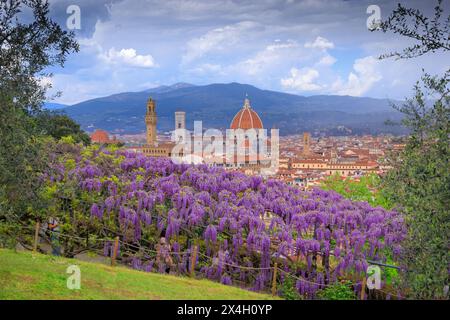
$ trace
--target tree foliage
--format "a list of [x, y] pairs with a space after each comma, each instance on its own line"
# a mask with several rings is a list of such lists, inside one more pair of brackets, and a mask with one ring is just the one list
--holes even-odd
[[[408, 237], [404, 244], [403, 264], [405, 271], [401, 273], [404, 287], [408, 287], [411, 297], [424, 299], [437, 298], [448, 298], [449, 268], [450, 257], [449, 253], [450, 219], [450, 168], [449, 164], [450, 154], [450, 107], [449, 84], [450, 68], [442, 75], [432, 76], [425, 73], [415, 86], [415, 96], [394, 107], [404, 115], [403, 125], [410, 129], [411, 134], [404, 150], [399, 156], [391, 159], [393, 168], [384, 179], [383, 184], [387, 193], [401, 208], [406, 215], [406, 221], [408, 228]], [[384, 32], [390, 31], [415, 40], [415, 44], [406, 48], [400, 53], [396, 52], [381, 56], [381, 58], [392, 57], [407, 59], [439, 51], [448, 52], [450, 48], [450, 14], [444, 14], [442, 1], [438, 1], [433, 18], [428, 18], [418, 10], [407, 8], [399, 5], [389, 18], [380, 25]]]
[[[448, 93], [448, 73], [442, 78], [432, 77], [424, 74], [422, 86], [417, 83], [415, 97], [406, 101], [404, 105], [398, 108], [405, 114], [404, 124], [411, 129], [411, 136], [404, 150], [397, 159], [393, 159], [393, 169], [387, 175], [384, 181], [385, 189], [393, 200], [401, 206], [406, 214], [409, 232], [407, 241], [404, 246], [404, 266], [407, 271], [403, 273], [405, 284], [410, 287], [412, 296], [416, 298], [444, 298], [444, 288], [448, 283], [448, 265], [450, 258], [448, 247], [449, 243], [450, 217], [450, 168], [449, 164], [450, 154], [449, 138], [450, 134], [450, 97]], [[428, 95], [440, 96], [431, 109], [427, 108], [425, 98]]]
[[49, 17], [49, 1], [37, 0], [0, 0], [0, 155], [0, 222], [2, 228], [23, 216], [28, 215], [38, 200], [37, 193], [40, 184], [39, 175], [46, 163], [46, 158], [44, 146], [46, 138], [41, 135], [37, 129], [35, 116], [40, 112], [48, 87], [44, 85], [42, 79], [52, 75], [45, 72], [46, 68], [53, 65], [63, 65], [68, 54], [79, 50], [73, 33], [65, 31]]
[[342, 283], [338, 283], [328, 287], [322, 290], [318, 293], [318, 297], [319, 299], [328, 300], [355, 300], [356, 298], [355, 292], [351, 289], [351, 284], [349, 281], [345, 281]]
[[[434, 9], [434, 16], [430, 18], [426, 16], [419, 10], [406, 7], [399, 3], [398, 6], [385, 21], [381, 22], [378, 28], [384, 32], [393, 32], [402, 36], [407, 37], [417, 42], [416, 43], [403, 49], [401, 52], [393, 52], [380, 56], [383, 58], [395, 57], [401, 59], [405, 59], [417, 57], [425, 54], [431, 52], [450, 50], [450, 15], [446, 15], [442, 4], [442, 0], [438, 0], [437, 4]], [[377, 30], [376, 27], [371, 30]]]
[[388, 209], [392, 208], [392, 203], [384, 194], [381, 188], [381, 178], [375, 174], [371, 174], [361, 177], [357, 180], [349, 178], [343, 179], [337, 174], [327, 178], [322, 184], [321, 187], [325, 190], [334, 190], [345, 197], [355, 201], [365, 201], [374, 206], [381, 206], [384, 208]]
[[78, 143], [82, 143], [86, 145], [90, 144], [90, 136], [80, 129], [80, 125], [64, 114], [53, 111], [44, 111], [39, 113], [36, 117], [36, 126], [42, 135], [47, 135], [51, 136], [57, 140], [60, 140], [61, 138], [70, 136], [73, 138], [73, 142]]
[[2, 99], [10, 99], [16, 105], [27, 111], [40, 110], [45, 97], [47, 86], [42, 85], [42, 77], [52, 76], [44, 71], [46, 67], [54, 65], [63, 65], [69, 53], [80, 50], [74, 38], [74, 34], [63, 30], [56, 22], [49, 18], [49, 3], [45, 0], [0, 0], [0, 88], [2, 92]]

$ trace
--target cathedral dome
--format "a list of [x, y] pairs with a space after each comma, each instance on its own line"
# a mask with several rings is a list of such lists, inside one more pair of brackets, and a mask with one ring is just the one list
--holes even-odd
[[263, 129], [263, 124], [259, 116], [255, 111], [251, 109], [250, 103], [248, 99], [246, 99], [243, 108], [236, 114], [231, 123], [230, 128], [233, 129], [241, 129], [245, 130], [250, 129]]

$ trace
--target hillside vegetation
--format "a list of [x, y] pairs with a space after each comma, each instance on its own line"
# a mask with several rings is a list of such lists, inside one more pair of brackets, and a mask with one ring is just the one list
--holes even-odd
[[[190, 300], [203, 299], [259, 299], [273, 299], [270, 296], [219, 284], [208, 280], [196, 280], [184, 277], [179, 277], [142, 272], [122, 267], [113, 267], [76, 260], [26, 252], [15, 252], [8, 250], [0, 249], [0, 299], [125, 299], [156, 299], [171, 300], [186, 299]], [[65, 272], [69, 265], [76, 265], [80, 267], [81, 273], [81, 290], [69, 290], [66, 285], [67, 279], [70, 275]]]

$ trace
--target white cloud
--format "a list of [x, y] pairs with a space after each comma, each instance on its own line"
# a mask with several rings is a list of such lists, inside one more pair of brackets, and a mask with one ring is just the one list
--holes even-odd
[[318, 36], [314, 42], [306, 42], [303, 47], [310, 49], [318, 58], [320, 57], [319, 61], [315, 63], [315, 67], [327, 67], [331, 66], [336, 63], [337, 59], [328, 53], [328, 49], [334, 48], [334, 43], [323, 37]]
[[355, 60], [355, 62], [353, 66], [354, 72], [350, 72], [350, 73], [346, 82], [343, 82], [340, 78], [334, 82], [331, 88], [332, 92], [339, 95], [361, 96], [362, 95], [372, 88], [374, 84], [382, 79], [381, 73], [377, 70], [379, 61], [371, 56]]
[[115, 48], [111, 48], [108, 52], [100, 54], [100, 58], [104, 61], [109, 64], [115, 64], [135, 67], [142, 68], [152, 68], [156, 66], [154, 59], [151, 55], [141, 55], [137, 54], [136, 50], [132, 48], [126, 49], [121, 49], [120, 51], [116, 51]]
[[217, 64], [204, 63], [194, 68], [187, 70], [190, 73], [201, 75], [208, 74], [216, 74], [221, 72], [222, 70], [222, 66]]
[[[448, 56], [427, 55], [422, 58], [405, 61], [386, 61], [377, 69], [386, 81], [377, 82], [365, 91], [361, 75], [347, 61], [348, 57], [363, 57], [398, 50], [410, 43], [397, 35], [378, 33], [368, 34], [365, 25], [367, 17], [364, 13], [367, 5], [362, 1], [294, 0], [237, 1], [157, 0], [98, 0], [102, 12], [104, 2], [112, 2], [107, 15], [96, 15], [97, 10], [89, 10], [92, 21], [83, 18], [83, 30], [92, 24], [91, 32], [77, 32], [77, 37], [91, 37], [87, 39], [79, 39], [82, 46], [80, 53], [69, 58], [62, 73], [71, 77], [57, 78], [54, 84], [55, 89], [63, 91], [62, 103], [74, 102], [117, 92], [139, 90], [144, 82], [169, 84], [181, 81], [199, 84], [234, 81], [252, 84], [265, 89], [283, 90], [280, 79], [291, 78], [290, 70], [294, 67], [299, 70], [309, 66], [321, 74], [313, 83], [322, 87], [317, 93], [329, 94], [334, 84], [334, 92], [352, 94], [364, 91], [364, 96], [402, 98], [410, 94], [411, 88], [420, 76], [422, 68], [433, 74], [442, 72], [446, 65], [435, 61], [448, 61]], [[135, 48], [136, 56], [150, 54], [159, 69], [153, 68], [131, 68], [119, 54], [122, 48]], [[270, 50], [268, 44], [283, 44], [288, 39], [295, 39], [299, 47]], [[67, 6], [63, 5], [60, 11], [63, 25], [67, 17], [65, 10]], [[109, 57], [109, 48], [117, 48], [116, 54]], [[390, 0], [380, 0], [384, 6], [390, 6]], [[332, 51], [337, 48], [342, 49], [339, 56]], [[416, 1], [418, 6], [426, 8], [426, 4]], [[72, 0], [53, 0], [65, 3]], [[180, 65], [181, 60], [189, 64]], [[89, 0], [79, 0], [85, 3]]]
[[122, 92], [128, 89], [124, 84], [117, 81], [111, 75], [112, 81], [96, 80], [89, 80], [79, 81], [79, 76], [76, 74], [56, 74], [53, 79], [54, 86], [51, 93], [52, 95], [58, 91], [62, 91], [62, 96], [54, 100], [54, 102], [70, 105], [91, 99], [109, 95], [115, 93]]
[[265, 49], [259, 52], [252, 58], [246, 60], [238, 64], [236, 67], [241, 70], [245, 73], [249, 75], [255, 75], [259, 73], [268, 68], [273, 68], [274, 64], [282, 62], [286, 57], [288, 55], [296, 56], [294, 51], [298, 46], [297, 42], [291, 41], [283, 42], [275, 41], [277, 43], [266, 46]]
[[332, 56], [328, 54], [324, 56], [319, 60], [318, 65], [323, 66], [330, 66], [334, 64], [337, 60]]
[[312, 68], [305, 68], [299, 69], [295, 68], [291, 68], [290, 73], [291, 76], [288, 78], [281, 79], [281, 83], [283, 87], [290, 89], [294, 89], [300, 91], [313, 91], [322, 89], [323, 87], [313, 82], [319, 77], [319, 72]]
[[200, 37], [189, 40], [186, 46], [186, 51], [182, 58], [182, 63], [189, 63], [202, 57], [208, 53], [228, 49], [238, 43], [242, 33], [246, 32], [256, 27], [256, 23], [248, 21], [243, 21], [233, 25], [229, 25], [219, 28], [213, 29]]
[[325, 38], [318, 36], [315, 40], [314, 42], [306, 42], [304, 46], [306, 47], [304, 48], [310, 48], [324, 50], [330, 49], [334, 48], [334, 43], [330, 41]]

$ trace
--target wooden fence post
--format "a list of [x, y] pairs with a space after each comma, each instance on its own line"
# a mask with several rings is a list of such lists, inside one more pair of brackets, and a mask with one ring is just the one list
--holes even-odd
[[362, 281], [362, 285], [360, 295], [360, 299], [363, 300], [364, 300], [365, 296], [366, 282], [366, 277], [364, 277]]
[[39, 236], [40, 223], [37, 219], [35, 229], [34, 243], [33, 248], [33, 252], [37, 252], [37, 251]]
[[191, 254], [190, 272], [190, 276], [193, 277], [195, 277], [195, 266], [197, 254], [197, 245], [194, 245], [193, 248], [193, 252]]
[[113, 251], [111, 261], [111, 266], [115, 266], [115, 265], [117, 254], [119, 243], [119, 239], [118, 235], [115, 239]]
[[272, 282], [272, 295], [274, 296], [276, 295], [277, 287], [277, 273], [278, 267], [276, 262], [275, 261], [274, 268]]

